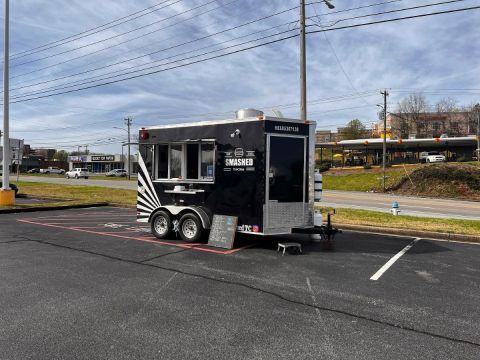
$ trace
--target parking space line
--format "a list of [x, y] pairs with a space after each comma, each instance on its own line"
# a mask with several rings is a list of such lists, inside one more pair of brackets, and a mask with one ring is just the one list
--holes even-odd
[[420, 238], [416, 238], [408, 245], [404, 248], [398, 253], [394, 256], [376, 272], [370, 279], [371, 280], [375, 281], [379, 279], [395, 262], [411, 248], [420, 240]]
[[[19, 219], [16, 221], [32, 224], [63, 229], [82, 232], [111, 237], [140, 241], [159, 245], [163, 245], [212, 253], [225, 255], [229, 255], [253, 246], [254, 245], [248, 245], [234, 249], [226, 250], [207, 248], [202, 247], [208, 245], [201, 243], [196, 243], [180, 244], [167, 242], [158, 240], [150, 234], [135, 237], [122, 235], [122, 232], [106, 232], [89, 230], [82, 227], [69, 226], [65, 226], [49, 223], [36, 222], [29, 219]], [[151, 237], [150, 240], [147, 236]]]

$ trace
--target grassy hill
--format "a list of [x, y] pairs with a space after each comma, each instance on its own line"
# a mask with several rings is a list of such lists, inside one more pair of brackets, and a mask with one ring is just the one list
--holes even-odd
[[[480, 164], [475, 162], [464, 163], [418, 164], [388, 168], [386, 174], [386, 186], [388, 191], [408, 195], [416, 195], [433, 197], [454, 198], [480, 201]], [[382, 172], [380, 166], [372, 169], [366, 170], [361, 168], [351, 169], [331, 169], [323, 174], [324, 178], [323, 183], [325, 190], [365, 191], [382, 192]]]
[[470, 164], [452, 163], [446, 164], [437, 164], [426, 166], [413, 170], [408, 176], [404, 175], [389, 188], [389, 190], [401, 194], [429, 196], [430, 197], [442, 197], [480, 201], [480, 168]]

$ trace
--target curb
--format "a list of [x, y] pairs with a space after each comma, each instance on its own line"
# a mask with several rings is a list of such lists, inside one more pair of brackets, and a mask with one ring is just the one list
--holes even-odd
[[56, 206], [34, 207], [23, 208], [11, 209], [0, 209], [0, 214], [21, 213], [26, 212], [49, 211], [54, 210], [73, 209], [82, 208], [97, 207], [110, 206], [110, 204], [106, 202], [100, 202], [96, 203], [81, 204], [71, 205], [60, 205]]
[[407, 236], [424, 238], [441, 240], [456, 241], [469, 242], [476, 243], [480, 243], [480, 236], [472, 235], [449, 233], [445, 233], [426, 231], [415, 230], [405, 229], [387, 228], [377, 227], [362, 225], [352, 225], [344, 224], [339, 227], [343, 230], [349, 230], [367, 232], [379, 234], [396, 235], [403, 235]]

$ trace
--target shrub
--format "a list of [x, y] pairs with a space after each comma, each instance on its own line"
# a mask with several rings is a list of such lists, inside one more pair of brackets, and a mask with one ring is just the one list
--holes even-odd
[[328, 171], [331, 167], [331, 162], [327, 160], [322, 160], [324, 161], [316, 161], [316, 169], [317, 169], [321, 172], [323, 172]]

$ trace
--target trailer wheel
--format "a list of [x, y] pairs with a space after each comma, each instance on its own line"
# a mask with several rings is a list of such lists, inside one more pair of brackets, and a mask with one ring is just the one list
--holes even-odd
[[187, 242], [194, 242], [199, 240], [202, 234], [203, 229], [201, 221], [198, 216], [192, 213], [187, 213], [181, 217], [179, 224], [179, 229], [180, 235], [183, 240]]
[[165, 239], [170, 233], [172, 229], [172, 222], [170, 216], [167, 212], [163, 211], [158, 211], [152, 219], [151, 224], [151, 230], [154, 236], [159, 239]]

